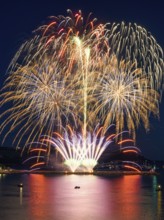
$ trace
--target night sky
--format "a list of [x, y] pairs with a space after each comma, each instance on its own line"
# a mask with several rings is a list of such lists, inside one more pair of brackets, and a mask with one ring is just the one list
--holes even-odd
[[[73, 0], [52, 0], [38, 1], [34, 0], [23, 1], [16, 0], [18, 1], [4, 1], [0, 5], [0, 78], [0, 88], [1, 88], [6, 77], [5, 74], [10, 61], [21, 44], [31, 36], [31, 32], [47, 20], [48, 16], [54, 15], [67, 15], [67, 9], [71, 9], [74, 13], [80, 9], [83, 13], [84, 18], [91, 12], [93, 13], [93, 17], [96, 17], [100, 23], [113, 22], [119, 22], [123, 21], [127, 22], [136, 23], [147, 29], [154, 37], [162, 48], [164, 49], [164, 17], [162, 0], [151, 1], [122, 1], [112, 0], [114, 1], [106, 0]], [[137, 135], [137, 141], [136, 145], [140, 148], [142, 152], [147, 158], [157, 160], [164, 160], [164, 100], [162, 100], [160, 108], [160, 119], [150, 118], [151, 125], [148, 133], [144, 130], [142, 124], [138, 130]]]

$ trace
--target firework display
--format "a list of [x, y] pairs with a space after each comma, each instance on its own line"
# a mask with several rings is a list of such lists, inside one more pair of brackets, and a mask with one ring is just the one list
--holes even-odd
[[135, 63], [137, 68], [142, 68], [142, 73], [146, 75], [150, 82], [149, 86], [156, 89], [156, 90], [160, 90], [163, 83], [163, 50], [153, 37], [150, 32], [149, 32], [144, 28], [139, 25], [130, 23], [120, 22], [122, 23], [114, 23], [108, 24], [109, 32], [109, 43], [112, 51], [116, 55], [119, 60], [125, 60], [126, 62]]
[[[74, 131], [70, 126], [66, 126], [62, 135], [57, 132], [54, 132], [53, 137], [47, 135], [43, 135], [38, 142], [28, 143], [24, 148], [22, 152], [23, 160], [23, 165], [31, 171], [33, 171], [42, 168], [46, 163], [49, 158], [49, 144], [52, 146], [50, 150], [55, 152], [55, 157], [58, 157], [58, 152], [62, 159], [61, 164], [63, 164], [66, 171], [70, 170], [72, 172], [80, 171], [87, 172], [93, 172], [94, 167], [98, 164], [99, 158], [104, 154], [106, 149], [111, 152], [116, 151], [122, 154], [133, 154], [140, 155], [141, 152], [138, 147], [134, 146], [135, 142], [133, 139], [126, 138], [121, 136], [123, 136], [124, 133], [129, 134], [126, 130], [118, 134], [114, 133], [116, 132], [111, 133], [111, 129], [112, 125], [107, 130], [105, 135], [102, 134], [104, 128], [97, 125], [93, 132], [87, 132], [85, 140], [81, 132]], [[123, 161], [123, 166], [130, 163], [132, 168], [136, 169], [136, 164], [131, 161]], [[118, 141], [118, 136], [122, 137], [121, 141]], [[55, 160], [59, 162], [59, 157]], [[115, 146], [112, 148], [112, 144]]]
[[[0, 134], [4, 136], [3, 143], [8, 135], [16, 130], [17, 132], [14, 138], [13, 143], [19, 146], [23, 143], [24, 146], [39, 140], [44, 135], [43, 142], [56, 147], [72, 170], [74, 170], [82, 164], [90, 170], [95, 166], [101, 154], [110, 143], [106, 135], [109, 126], [114, 123], [116, 126], [116, 135], [126, 129], [136, 138], [136, 130], [141, 122], [147, 131], [149, 128], [149, 116], [152, 114], [157, 117], [159, 116], [159, 103], [161, 99], [160, 95], [163, 85], [163, 72], [164, 68], [162, 48], [158, 44], [151, 34], [141, 27], [136, 24], [115, 23], [97, 24], [97, 20], [91, 18], [91, 13], [85, 21], [81, 11], [75, 14], [68, 10], [68, 16], [53, 16], [49, 18], [49, 22], [35, 30], [31, 39], [26, 41], [20, 48], [11, 62], [9, 68], [9, 75], [1, 91], [0, 100], [1, 109], [10, 102], [13, 106], [2, 112], [0, 116], [3, 120], [0, 126]], [[103, 125], [101, 132], [97, 135], [95, 128], [98, 123]], [[74, 133], [66, 131], [66, 127], [70, 123]], [[54, 137], [54, 132], [63, 134], [61, 139], [59, 136]], [[6, 131], [6, 127], [10, 128]]]
[[68, 126], [69, 130], [64, 132], [63, 136], [60, 136], [58, 133], [55, 135], [59, 136], [54, 138], [52, 137], [46, 137], [41, 141], [51, 143], [56, 149], [62, 155], [65, 160], [65, 164], [70, 167], [71, 171], [73, 172], [81, 165], [85, 167], [87, 171], [92, 172], [94, 167], [97, 163], [98, 160], [102, 154], [108, 146], [112, 141], [107, 137], [101, 134], [102, 127], [101, 129], [100, 127], [97, 131], [93, 131], [92, 133], [88, 132], [86, 133], [86, 137], [84, 138], [83, 134], [75, 132], [69, 127]]

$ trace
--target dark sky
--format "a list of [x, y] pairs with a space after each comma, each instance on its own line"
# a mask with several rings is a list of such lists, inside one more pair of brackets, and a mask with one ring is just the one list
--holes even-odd
[[[11, 59], [23, 41], [29, 37], [32, 31], [45, 22], [48, 16], [62, 14], [67, 15], [66, 9], [70, 9], [74, 12], [81, 9], [85, 18], [91, 11], [93, 13], [93, 17], [97, 17], [99, 21], [104, 23], [109, 22], [118, 22], [123, 21], [130, 22], [134, 22], [146, 28], [152, 34], [163, 49], [164, 49], [164, 25], [163, 0], [150, 1], [140, 0], [136, 1], [100, 0], [99, 1], [95, 0], [52, 0], [38, 1], [33, 0], [23, 1], [16, 0], [14, 1], [4, 1], [0, 5], [0, 77], [0, 88], [5, 80], [5, 73], [8, 65]], [[149, 133], [146, 133], [141, 127], [138, 131], [137, 138], [137, 145], [142, 151], [145, 156], [151, 159], [164, 159], [164, 101], [162, 101], [160, 108], [160, 120], [155, 119], [151, 119], [151, 125]]]

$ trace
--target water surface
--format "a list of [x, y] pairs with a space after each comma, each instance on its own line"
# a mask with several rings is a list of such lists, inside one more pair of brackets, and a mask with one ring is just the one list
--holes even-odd
[[[149, 175], [142, 175], [108, 176], [108, 177], [89, 175], [57, 175], [35, 174], [9, 174], [0, 176], [0, 219], [7, 220], [87, 220], [156, 220], [160, 220], [164, 219], [164, 191], [156, 191], [157, 184], [161, 184], [164, 189], [164, 179], [162, 174], [158, 176]], [[21, 181], [24, 187], [22, 189], [17, 186]], [[75, 189], [74, 186], [80, 186], [80, 189]]]

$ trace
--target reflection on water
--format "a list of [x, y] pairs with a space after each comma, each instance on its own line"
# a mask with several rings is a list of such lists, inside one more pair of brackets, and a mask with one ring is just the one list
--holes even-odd
[[23, 189], [24, 188], [20, 187], [20, 205], [22, 205], [23, 195]]
[[115, 186], [114, 187], [118, 193], [113, 194], [113, 200], [116, 199], [115, 205], [115, 209], [118, 214], [116, 215], [119, 220], [119, 218], [120, 215], [120, 220], [121, 218], [121, 216], [126, 216], [128, 212], [128, 218], [131, 219], [140, 219], [140, 207], [137, 205], [140, 203], [141, 199], [140, 191], [141, 185], [141, 180], [140, 176], [136, 175], [138, 176], [132, 175], [134, 176], [124, 176], [121, 181], [117, 181]]
[[[58, 220], [62, 219], [71, 220], [101, 220], [145, 220], [157, 220], [164, 219], [164, 215], [163, 211], [164, 207], [164, 198], [163, 191], [156, 191], [156, 187], [159, 182], [164, 188], [164, 180], [159, 176], [149, 176], [131, 175], [115, 177], [103, 177], [91, 175], [63, 175], [59, 176], [51, 175], [33, 174], [25, 175], [11, 175], [1, 176], [0, 181], [0, 195], [1, 199], [0, 208], [0, 219], [7, 220]], [[21, 181], [24, 187], [19, 189], [18, 185]], [[74, 186], [80, 186], [80, 189], [75, 189]]]

